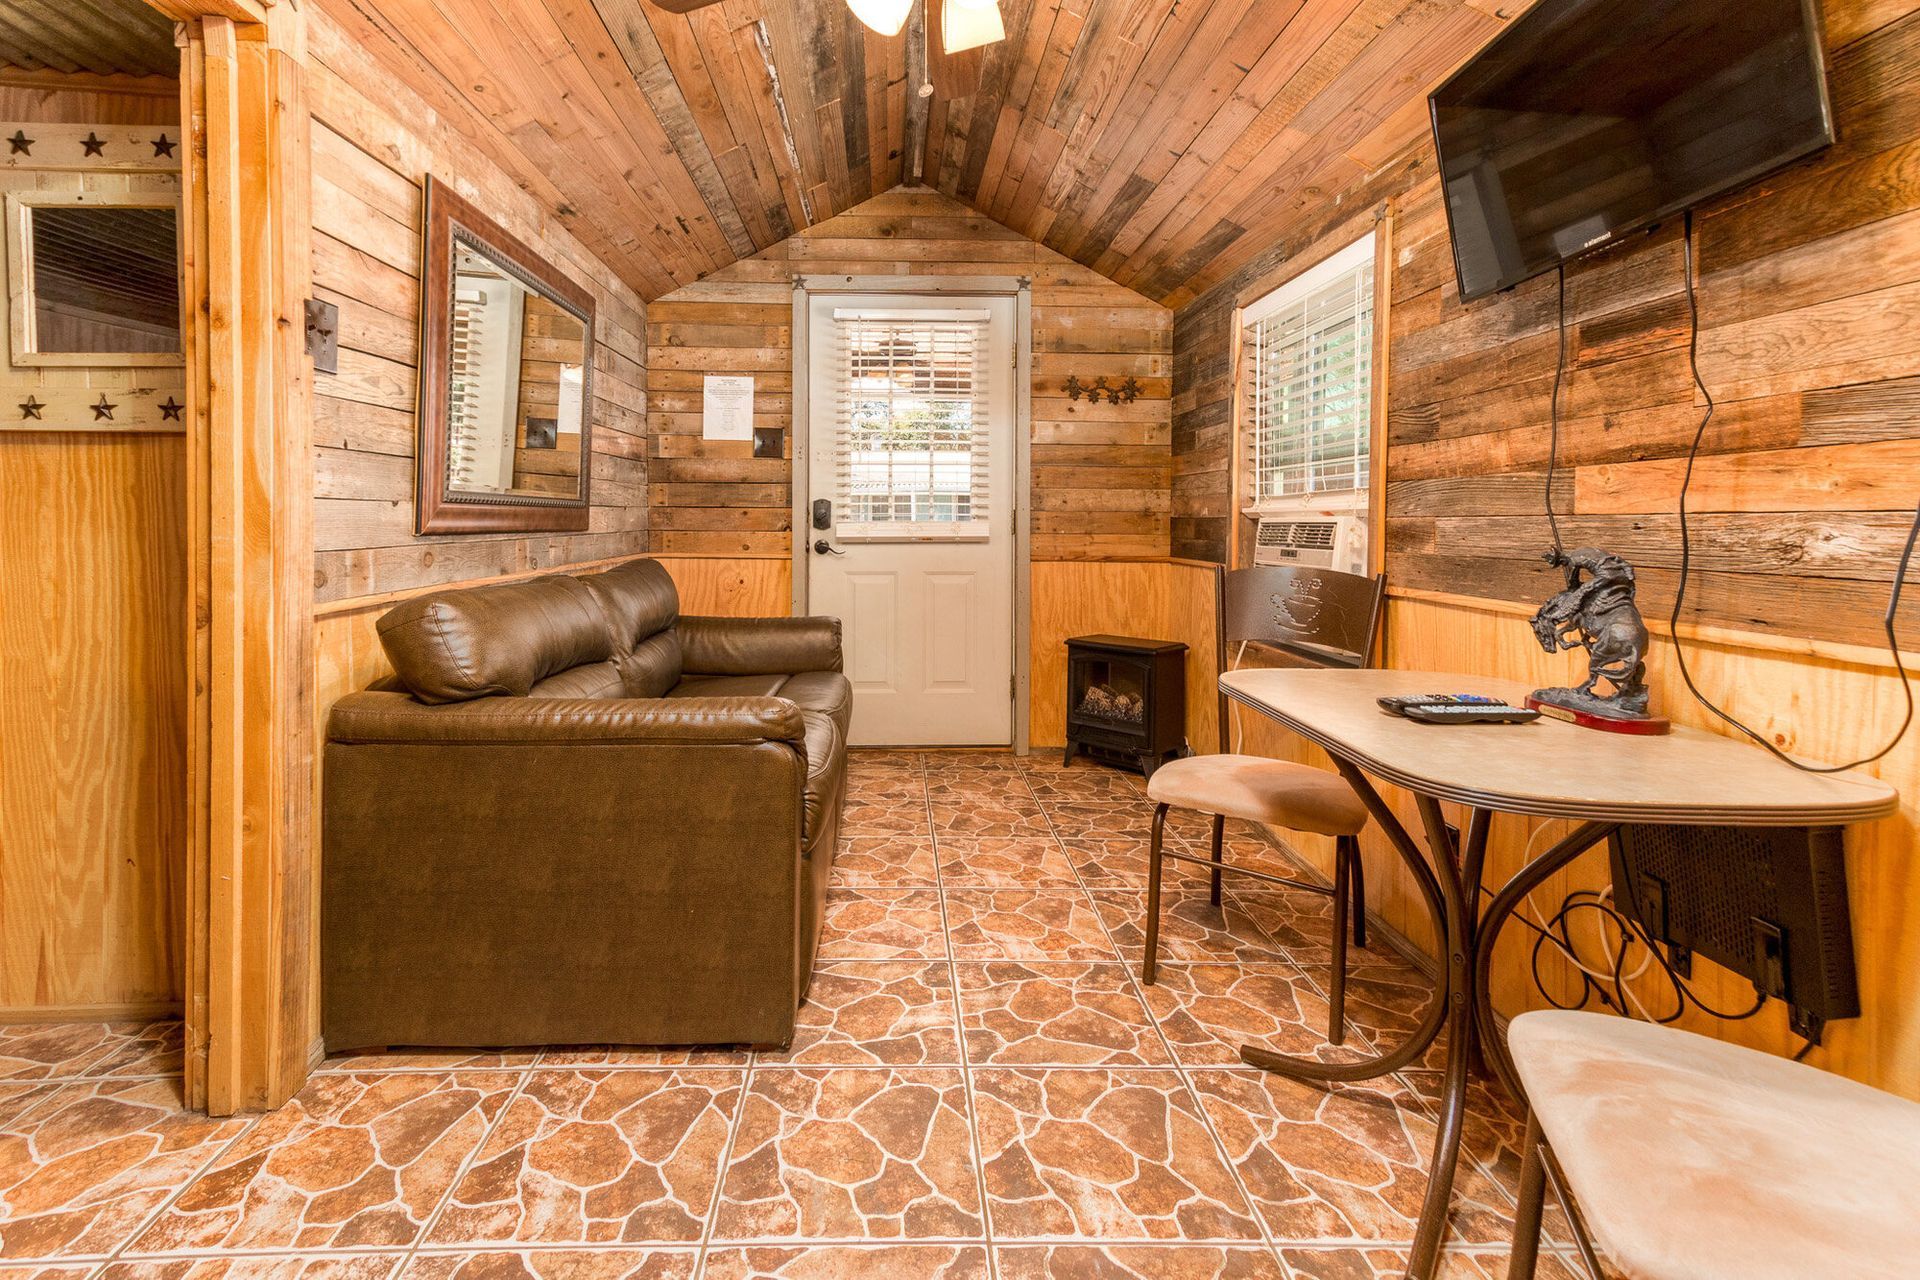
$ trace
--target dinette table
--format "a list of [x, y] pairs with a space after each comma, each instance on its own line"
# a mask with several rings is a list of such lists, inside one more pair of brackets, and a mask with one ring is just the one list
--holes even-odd
[[[1219, 679], [1224, 695], [1322, 747], [1357, 793], [1416, 884], [1444, 956], [1437, 996], [1406, 1043], [1361, 1061], [1331, 1063], [1242, 1047], [1244, 1062], [1306, 1082], [1341, 1082], [1375, 1078], [1407, 1067], [1446, 1031], [1448, 1038], [1443, 1092], [1431, 1171], [1408, 1273], [1415, 1280], [1432, 1280], [1445, 1234], [1465, 1115], [1469, 1068], [1476, 1046], [1516, 1100], [1523, 1097], [1494, 1020], [1488, 987], [1492, 956], [1501, 927], [1529, 892], [1623, 824], [1834, 826], [1885, 817], [1898, 807], [1895, 789], [1867, 774], [1815, 774], [1798, 770], [1750, 743], [1681, 726], [1662, 736], [1617, 735], [1548, 718], [1521, 724], [1441, 725], [1417, 722], [1380, 710], [1378, 697], [1426, 693], [1478, 693], [1521, 705], [1530, 688], [1514, 682], [1469, 675], [1409, 671], [1286, 668], [1232, 670]], [[1488, 835], [1495, 813], [1577, 821], [1576, 829], [1516, 870], [1481, 910]], [[1431, 856], [1425, 855], [1377, 790], [1374, 778], [1413, 794]], [[1442, 801], [1467, 806], [1468, 817], [1458, 841], [1442, 813]]]

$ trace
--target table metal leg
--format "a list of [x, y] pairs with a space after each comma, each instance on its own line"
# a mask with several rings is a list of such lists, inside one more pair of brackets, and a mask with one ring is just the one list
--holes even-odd
[[[1474, 979], [1477, 991], [1486, 992], [1489, 988], [1494, 951], [1503, 927], [1529, 894], [1587, 850], [1610, 835], [1621, 824], [1605, 822], [1585, 822], [1515, 873], [1496, 895], [1483, 915], [1474, 952]], [[1527, 1102], [1496, 1024], [1490, 997], [1480, 1000], [1474, 1012], [1480, 1036], [1491, 1066], [1511, 1097], [1523, 1107]]]
[[[1620, 823], [1586, 822], [1518, 871], [1493, 899], [1482, 920], [1474, 951], [1474, 982], [1481, 997], [1476, 1003], [1475, 1016], [1483, 1052], [1501, 1083], [1517, 1104], [1527, 1106], [1524, 1090], [1497, 1027], [1490, 994], [1490, 978], [1495, 948], [1504, 925], [1534, 889], [1616, 830]], [[1588, 1273], [1597, 1278], [1603, 1274], [1576, 1204], [1565, 1190], [1562, 1176], [1549, 1151], [1545, 1164], [1545, 1175], [1564, 1207]]]
[[[1239, 1055], [1247, 1064], [1309, 1083], [1351, 1082], [1372, 1079], [1400, 1070], [1420, 1056], [1434, 1042], [1446, 1020], [1449, 1008], [1444, 977], [1443, 986], [1407, 1041], [1391, 1051], [1356, 1061], [1333, 1063], [1278, 1053], [1244, 1044]], [[1349, 762], [1336, 759], [1336, 766], [1355, 791], [1412, 876], [1428, 909], [1437, 938], [1447, 937], [1447, 908], [1438, 880], [1418, 846], [1364, 774]]]
[[1429, 1181], [1414, 1242], [1408, 1275], [1412, 1280], [1432, 1280], [1447, 1230], [1453, 1182], [1463, 1135], [1470, 1066], [1474, 1052], [1475, 1010], [1479, 1001], [1473, 965], [1477, 908], [1491, 818], [1487, 809], [1472, 809], [1458, 866], [1453, 855], [1453, 837], [1438, 801], [1422, 796], [1417, 800], [1443, 894], [1446, 916], [1444, 951], [1447, 974], [1447, 1058]]

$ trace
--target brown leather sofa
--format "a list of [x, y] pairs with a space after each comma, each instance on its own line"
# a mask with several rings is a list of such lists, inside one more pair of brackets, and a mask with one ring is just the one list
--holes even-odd
[[430, 594], [399, 604], [377, 626], [395, 675], [331, 708], [324, 761], [323, 937], [324, 1035], [329, 1048], [570, 1044], [787, 1044], [811, 972], [843, 801], [850, 696], [836, 619], [680, 617], [673, 581], [655, 561], [635, 561], [602, 573]]

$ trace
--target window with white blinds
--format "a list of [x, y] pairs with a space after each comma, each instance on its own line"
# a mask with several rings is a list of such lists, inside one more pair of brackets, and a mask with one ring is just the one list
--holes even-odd
[[833, 331], [836, 406], [834, 419], [835, 531], [840, 538], [930, 537], [985, 538], [989, 531], [988, 311], [835, 309]]
[[1246, 309], [1243, 315], [1242, 350], [1251, 500], [1257, 505], [1367, 489], [1369, 481], [1374, 270], [1371, 234]]

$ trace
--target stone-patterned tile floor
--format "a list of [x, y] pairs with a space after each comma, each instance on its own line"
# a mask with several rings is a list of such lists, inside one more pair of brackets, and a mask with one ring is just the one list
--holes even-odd
[[[1431, 1151], [1437, 1057], [1395, 1077], [1323, 1092], [1248, 1069], [1237, 1058], [1244, 1041], [1335, 1060], [1406, 1032], [1431, 989], [1420, 972], [1380, 945], [1355, 954], [1347, 1046], [1325, 1045], [1329, 916], [1324, 898], [1227, 880], [1226, 901], [1213, 908], [1201, 872], [1170, 863], [1159, 982], [1139, 981], [1149, 808], [1140, 780], [1092, 764], [974, 752], [856, 753], [819, 964], [793, 1045], [783, 1050], [572, 1046], [520, 1051], [396, 1052], [331, 1058], [294, 1102], [272, 1115], [213, 1120], [181, 1110], [179, 1027], [164, 1022], [0, 1027], [0, 1278], [597, 1279], [601, 1277], [1009, 1280], [1126, 1277], [1364, 1280], [1403, 1274]], [[1516, 1164], [1517, 1118], [1481, 1083], [1457, 1186], [1446, 1280], [1504, 1276]], [[1283, 857], [1252, 832], [1236, 832], [1232, 853], [1272, 869]], [[1570, 1280], [1584, 1272], [1552, 1239], [1539, 1275]], [[1168, 827], [1191, 850], [1205, 840], [1204, 820]]]

